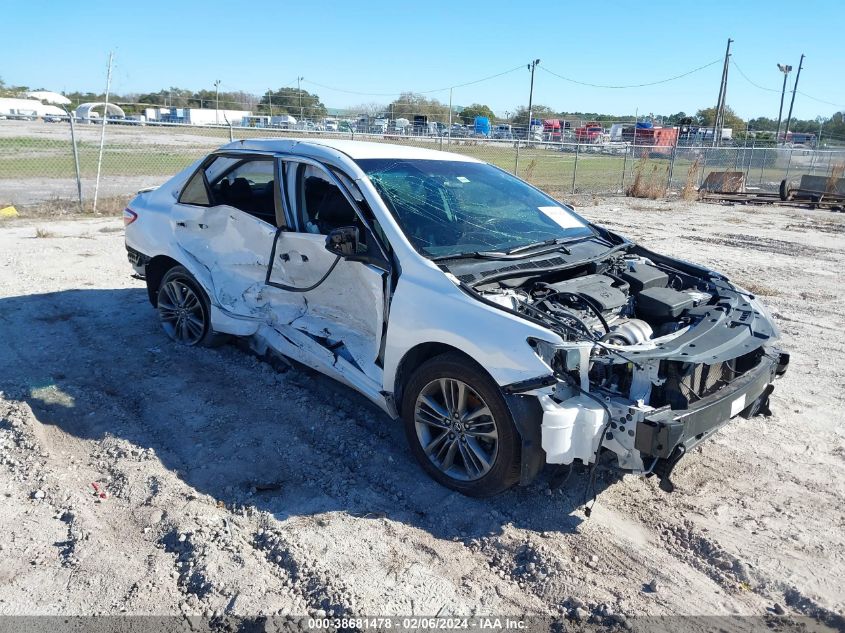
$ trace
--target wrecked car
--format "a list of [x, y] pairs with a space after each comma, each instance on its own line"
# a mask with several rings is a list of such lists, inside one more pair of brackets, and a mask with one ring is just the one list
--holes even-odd
[[291, 358], [354, 388], [403, 424], [414, 457], [435, 481], [468, 495], [485, 496], [531, 481], [545, 465], [595, 464], [602, 453], [611, 452], [622, 470], [659, 477], [666, 488], [678, 459], [732, 418], [766, 413], [775, 378], [785, 373], [789, 356], [773, 347], [779, 332], [759, 300], [717, 272], [650, 251], [581, 217], [571, 208], [499, 168], [466, 156], [405, 146], [338, 140], [241, 140], [223, 146], [156, 189], [139, 193], [125, 210], [126, 246], [134, 271], [144, 279], [166, 335], [185, 345], [210, 345], [226, 336], [246, 337], [254, 352]]

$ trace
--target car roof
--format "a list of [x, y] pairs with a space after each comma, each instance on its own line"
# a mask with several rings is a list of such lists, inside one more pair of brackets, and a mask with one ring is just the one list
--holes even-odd
[[279, 153], [286, 153], [294, 151], [308, 154], [308, 148], [321, 149], [333, 149], [342, 153], [355, 160], [362, 159], [444, 160], [477, 163], [482, 162], [472, 157], [431, 149], [398, 144], [325, 138], [314, 139], [292, 138], [273, 138], [271, 139], [246, 139], [232, 142], [219, 148], [223, 150], [246, 150]]

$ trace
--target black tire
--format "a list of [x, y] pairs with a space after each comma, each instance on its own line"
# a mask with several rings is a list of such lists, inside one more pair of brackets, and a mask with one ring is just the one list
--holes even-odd
[[[520, 438], [499, 387], [480, 366], [458, 353], [447, 353], [426, 361], [411, 376], [405, 386], [402, 401], [402, 418], [405, 431], [412, 453], [425, 471], [437, 482], [451, 489], [472, 497], [487, 497], [503, 492], [517, 483], [520, 475]], [[417, 402], [433, 385], [442, 380], [462, 383], [469, 388], [466, 400], [475, 400], [475, 411], [464, 417], [470, 418], [485, 405], [490, 413], [464, 425], [453, 434], [458, 440], [443, 440], [452, 444], [464, 443], [453, 450], [454, 465], [448, 470], [453, 471], [465, 470], [468, 474], [472, 469], [465, 462], [464, 455], [473, 461], [467, 450], [467, 442], [484, 451], [489, 460], [489, 469], [482, 475], [467, 479], [454, 476], [441, 469], [426, 452], [420, 435], [432, 428], [429, 447], [450, 432], [444, 423], [443, 427], [419, 423]], [[478, 430], [482, 425], [488, 431], [493, 428], [497, 436], [495, 451], [486, 452], [493, 440], [474, 435], [472, 429]], [[482, 469], [475, 469], [472, 474], [477, 475]], [[479, 455], [476, 449], [472, 449], [473, 455]], [[431, 415], [421, 410], [420, 415]], [[438, 425], [448, 418], [443, 418]]]
[[[194, 346], [215, 347], [224, 342], [226, 337], [213, 331], [211, 324], [210, 302], [204, 290], [184, 266], [174, 266], [167, 271], [161, 280], [157, 292], [157, 307], [160, 321], [165, 332], [171, 340], [186, 346]], [[184, 306], [179, 303], [184, 296]], [[184, 323], [188, 323], [184, 328], [180, 325]]]
[[782, 180], [779, 186], [779, 196], [782, 201], [786, 201], [789, 199], [788, 190], [788, 185], [787, 180]]

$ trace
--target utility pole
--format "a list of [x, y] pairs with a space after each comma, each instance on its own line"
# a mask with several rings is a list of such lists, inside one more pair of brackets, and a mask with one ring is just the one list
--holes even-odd
[[804, 56], [803, 52], [800, 58], [799, 65], [796, 76], [793, 88], [792, 94], [785, 130], [785, 135], [784, 139], [786, 140], [789, 132], [789, 128], [794, 104], [797, 87], [799, 81], [805, 55]]
[[452, 121], [452, 106], [453, 88], [450, 86], [449, 107], [448, 130], [447, 145], [451, 145]]
[[536, 59], [527, 66], [531, 73], [529, 98], [528, 113], [528, 119], [527, 140], [530, 140], [532, 116], [533, 96], [534, 75], [536, 66], [540, 63], [540, 59]]
[[[540, 59], [535, 59], [526, 66], [531, 73], [528, 112], [528, 117], [526, 137], [527, 142], [530, 138], [533, 100], [533, 96], [534, 74], [536, 66], [540, 63]], [[520, 144], [519, 138], [517, 134], [516, 141], [516, 153], [515, 160], [514, 175], [518, 175]]]
[[272, 95], [272, 89], [268, 89], [268, 98], [270, 114], [271, 120], [273, 116]]
[[218, 78], [214, 83], [216, 91], [215, 108], [216, 112], [215, 119], [217, 125], [219, 125], [219, 87], [221, 82]]
[[779, 133], [780, 133], [782, 117], [782, 111], [786, 85], [788, 76], [792, 69], [792, 66], [788, 65], [783, 65], [778, 63], [777, 65], [779, 70], [784, 74], [784, 76], [779, 112], [777, 129], [775, 142], [777, 147], [780, 140]]
[[299, 98], [300, 112], [300, 120], [304, 119], [304, 113], [302, 105], [302, 99], [301, 82], [305, 77], [298, 76], [297, 78]]
[[721, 139], [721, 130], [724, 120], [724, 110], [726, 98], [727, 79], [728, 75], [730, 52], [730, 48], [733, 40], [729, 38], [727, 44], [722, 75], [714, 120], [714, 125], [712, 146], [716, 146]]

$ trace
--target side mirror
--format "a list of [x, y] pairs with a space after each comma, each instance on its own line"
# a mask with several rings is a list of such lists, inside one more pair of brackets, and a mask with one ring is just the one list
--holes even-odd
[[334, 229], [327, 235], [325, 246], [327, 250], [332, 253], [339, 256], [344, 257], [354, 256], [358, 254], [359, 234], [359, 229], [354, 226], [347, 226]]

